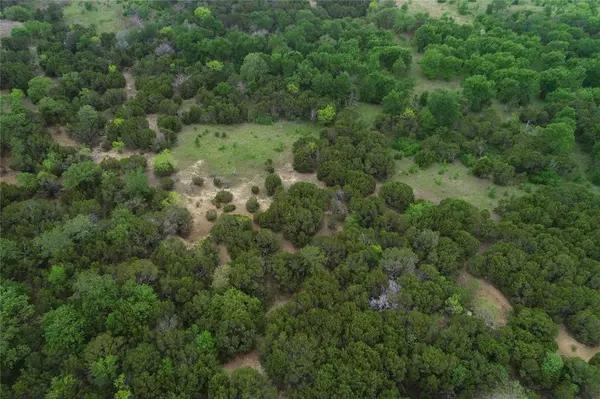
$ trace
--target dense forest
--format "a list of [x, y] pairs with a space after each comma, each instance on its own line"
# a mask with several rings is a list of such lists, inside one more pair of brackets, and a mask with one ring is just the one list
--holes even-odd
[[[458, 13], [432, 17], [408, 1], [288, 0], [101, 0], [78, 3], [77, 16], [115, 6], [128, 27], [116, 32], [93, 23], [75, 23], [66, 2], [5, 0], [0, 3], [1, 19], [13, 28], [0, 41], [0, 148], [3, 160], [0, 181], [0, 396], [8, 398], [483, 398], [596, 398], [600, 397], [600, 110], [600, 3], [596, 0], [439, 1]], [[191, 234], [200, 222], [186, 199], [175, 153], [185, 132], [192, 131], [196, 148], [210, 139], [227, 141], [224, 125], [251, 124], [256, 131], [282, 122], [313, 125], [318, 133], [298, 138], [286, 152], [299, 181], [286, 180], [276, 160], [258, 159], [264, 166], [242, 209], [235, 204], [229, 176], [191, 177], [193, 190], [217, 190], [202, 221], [211, 227], [200, 239]], [[519, 195], [506, 195], [491, 212], [460, 198], [426, 201], [417, 188], [397, 180], [399, 160], [413, 159], [415, 169], [460, 163], [474, 176], [498, 187], [523, 187]], [[476, 314], [474, 292], [459, 281], [463, 273], [496, 286], [512, 307], [503, 323], [492, 323]], [[595, 354], [586, 359], [558, 351], [557, 337], [561, 328]], [[229, 366], [249, 353], [258, 353], [256, 365]], [[370, 121], [360, 111], [360, 104], [370, 104], [379, 111]]]

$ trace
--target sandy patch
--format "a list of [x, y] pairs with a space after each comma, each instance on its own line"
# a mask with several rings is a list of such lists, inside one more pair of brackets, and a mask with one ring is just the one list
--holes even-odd
[[277, 309], [282, 307], [286, 304], [292, 299], [292, 295], [288, 294], [282, 294], [277, 296], [267, 311], [267, 315], [268, 314]]
[[11, 36], [12, 28], [16, 27], [24, 26], [22, 22], [6, 20], [0, 20], [0, 37], [7, 37]]
[[231, 257], [225, 245], [219, 245], [219, 254], [218, 252], [219, 258], [219, 264], [221, 265], [229, 263], [231, 261]]
[[579, 342], [568, 332], [564, 326], [561, 326], [556, 341], [558, 345], [558, 349], [557, 353], [566, 357], [579, 357], [587, 362], [595, 355], [600, 352], [600, 346], [596, 346], [594, 347], [583, 344]]
[[464, 270], [462, 270], [457, 279], [458, 284], [473, 291], [473, 301], [471, 310], [475, 316], [482, 318], [489, 326], [495, 328], [506, 325], [508, 315], [513, 309], [507, 298], [503, 295], [501, 291], [488, 282], [473, 276]]
[[3, 182], [11, 184], [19, 184], [16, 178], [19, 172], [14, 170], [10, 169], [11, 157], [10, 153], [4, 153], [0, 155], [0, 182]]
[[240, 354], [233, 360], [223, 365], [226, 371], [231, 374], [235, 370], [242, 367], [250, 367], [255, 369], [264, 375], [264, 371], [260, 363], [260, 356], [259, 351], [256, 349], [244, 354]]
[[293, 184], [300, 181], [313, 183], [321, 188], [326, 188], [325, 183], [318, 180], [316, 173], [300, 173], [294, 170], [291, 162], [289, 162], [280, 167], [276, 171], [280, 176], [283, 182], [285, 187], [288, 188]]
[[135, 87], [135, 80], [131, 73], [127, 71], [123, 73], [123, 75], [126, 81], [126, 85], [125, 89], [127, 96], [128, 100], [136, 96], [137, 92], [136, 88]]
[[52, 136], [55, 142], [57, 142], [60, 146], [67, 147], [79, 147], [83, 145], [73, 139], [68, 135], [67, 130], [65, 126], [52, 126], [47, 128]]

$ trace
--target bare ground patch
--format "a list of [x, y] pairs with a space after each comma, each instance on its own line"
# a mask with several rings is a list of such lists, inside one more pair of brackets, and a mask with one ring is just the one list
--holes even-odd
[[11, 184], [18, 184], [16, 177], [19, 172], [10, 169], [11, 157], [10, 153], [4, 153], [0, 155], [0, 182], [3, 182]]
[[300, 173], [294, 170], [291, 162], [288, 162], [276, 171], [280, 176], [286, 188], [299, 181], [315, 183], [319, 188], [326, 188], [325, 183], [318, 180], [316, 173]]
[[13, 28], [23, 26], [22, 22], [7, 20], [0, 20], [0, 37], [7, 37], [11, 36], [11, 33]]
[[52, 126], [48, 128], [48, 130], [52, 136], [55, 142], [64, 147], [78, 147], [83, 146], [68, 135], [67, 130], [65, 126]]
[[282, 307], [286, 304], [292, 299], [292, 295], [288, 294], [280, 294], [275, 297], [275, 299], [267, 311], [267, 315], [268, 314], [277, 309]]
[[564, 326], [559, 327], [559, 333], [556, 339], [558, 345], [558, 349], [557, 353], [566, 357], [579, 357], [587, 362], [595, 355], [600, 352], [600, 346], [596, 346], [594, 347], [583, 344], [579, 342], [568, 332]]
[[506, 324], [508, 315], [513, 309], [507, 298], [503, 295], [501, 291], [485, 280], [477, 278], [473, 276], [464, 270], [462, 270], [457, 279], [458, 284], [473, 291], [473, 301], [471, 310], [475, 316], [482, 318], [486, 324], [494, 328], [497, 328]]
[[256, 349], [244, 354], [240, 354], [233, 360], [223, 365], [224, 369], [230, 374], [234, 371], [239, 368], [246, 367], [250, 367], [255, 369], [262, 374], [264, 374], [263, 368], [260, 362], [260, 356], [259, 351]]
[[135, 87], [135, 80], [131, 73], [132, 72], [126, 71], [123, 73], [124, 79], [125, 77], [126, 85], [125, 89], [127, 96], [127, 98], [130, 99], [136, 96], [137, 92], [137, 91]]

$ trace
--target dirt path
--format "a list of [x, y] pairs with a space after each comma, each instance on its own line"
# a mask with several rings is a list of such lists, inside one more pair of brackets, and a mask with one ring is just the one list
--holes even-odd
[[135, 80], [130, 71], [124, 71], [123, 75], [125, 79], [126, 83], [125, 91], [126, 89], [127, 98], [130, 99], [136, 96], [137, 92], [137, 91], [135, 87]]
[[256, 349], [250, 352], [243, 354], [238, 355], [235, 359], [223, 365], [226, 371], [231, 374], [235, 370], [242, 367], [249, 367], [253, 368], [257, 370], [262, 374], [264, 374], [264, 371], [260, 362], [260, 356], [259, 351]]
[[462, 269], [457, 280], [458, 284], [473, 291], [473, 301], [471, 310], [475, 316], [482, 318], [487, 324], [494, 328], [502, 326], [506, 324], [508, 315], [513, 309], [507, 298], [503, 295], [501, 291], [485, 280], [474, 277], [466, 271]]
[[558, 345], [558, 349], [557, 353], [566, 357], [579, 357], [585, 361], [588, 362], [595, 354], [600, 353], [600, 346], [591, 347], [579, 342], [568, 332], [564, 326], [561, 326], [556, 341]]
[[268, 314], [277, 309], [282, 307], [286, 304], [291, 300], [292, 296], [288, 294], [281, 294], [283, 295], [278, 295], [273, 303], [269, 308], [267, 311], [267, 315]]

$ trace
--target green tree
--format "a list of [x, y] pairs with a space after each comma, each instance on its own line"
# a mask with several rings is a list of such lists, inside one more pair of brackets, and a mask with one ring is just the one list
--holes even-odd
[[85, 321], [72, 305], [63, 305], [43, 315], [42, 320], [43, 335], [45, 342], [45, 351], [51, 355], [77, 352], [79, 348], [84, 342], [84, 329]]
[[550, 153], [555, 154], [567, 153], [573, 150], [575, 142], [575, 135], [573, 127], [564, 122], [549, 123], [545, 128], [538, 128], [538, 133], [541, 137]]
[[265, 179], [265, 187], [267, 194], [267, 195], [271, 196], [275, 194], [277, 188], [282, 186], [282, 181], [279, 175], [274, 173], [270, 173]]
[[27, 94], [33, 103], [37, 104], [42, 98], [47, 96], [52, 88], [53, 84], [51, 79], [47, 77], [43, 76], [37, 76], [29, 81], [28, 85]]
[[88, 144], [93, 144], [95, 140], [99, 135], [99, 126], [100, 118], [98, 113], [91, 105], [83, 105], [78, 112], [75, 122], [70, 127], [69, 131], [71, 136], [78, 141]]
[[268, 74], [269, 70], [268, 64], [263, 58], [263, 53], [250, 53], [245, 57], [242, 65], [240, 69], [240, 74], [247, 82], [252, 83]]
[[462, 84], [463, 89], [463, 93], [467, 100], [472, 111], [481, 111], [486, 106], [490, 104], [494, 95], [493, 82], [488, 80], [485, 76], [479, 75], [473, 75], [465, 79]]
[[35, 313], [34, 307], [30, 304], [27, 296], [19, 291], [19, 287], [15, 284], [9, 284], [4, 281], [0, 287], [0, 323], [2, 327], [0, 330], [0, 356], [2, 367], [6, 375], [10, 375], [13, 368], [26, 356], [30, 353], [30, 348], [25, 338], [25, 334], [33, 321], [33, 317]]
[[456, 91], [440, 90], [436, 90], [429, 94], [427, 101], [427, 106], [433, 115], [437, 124], [440, 126], [450, 126], [460, 118], [461, 112], [460, 97]]
[[230, 394], [230, 398], [250, 399], [254, 398], [269, 399], [275, 399], [278, 397], [276, 388], [269, 382], [268, 378], [253, 368], [249, 367], [243, 367], [235, 370], [231, 375]]
[[323, 108], [318, 110], [317, 113], [318, 120], [323, 123], [330, 123], [335, 119], [336, 113], [335, 108], [333, 104], [329, 104]]
[[385, 202], [389, 206], [402, 213], [415, 199], [412, 187], [402, 182], [385, 182], [380, 188], [379, 195]]

